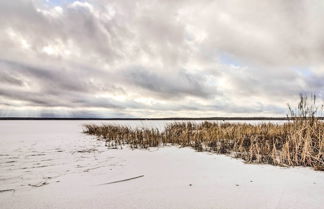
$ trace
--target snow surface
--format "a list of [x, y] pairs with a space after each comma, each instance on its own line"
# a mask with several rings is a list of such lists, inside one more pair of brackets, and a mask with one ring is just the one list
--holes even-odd
[[[153, 127], [162, 129], [167, 121], [124, 121], [120, 122], [86, 121], [0, 121], [0, 209], [67, 209], [71, 208], [86, 209], [90, 208], [103, 209], [125, 209], [129, 208], [148, 209], [154, 208], [195, 209], [289, 209], [324, 209], [324, 172], [315, 171], [309, 168], [284, 168], [267, 165], [257, 165], [245, 164], [240, 160], [221, 155], [196, 152], [189, 148], [164, 147], [147, 150], [107, 150], [103, 143], [90, 136], [82, 134], [82, 124], [89, 123], [115, 123], [137, 126]], [[127, 181], [120, 181], [134, 177], [140, 177]]]

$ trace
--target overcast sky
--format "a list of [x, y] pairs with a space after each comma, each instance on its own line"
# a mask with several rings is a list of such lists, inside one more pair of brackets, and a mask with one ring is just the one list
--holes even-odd
[[298, 93], [313, 92], [323, 99], [324, 81], [324, 1], [320, 0], [243, 0], [84, 0], [80, 1], [68, 0], [0, 0], [0, 116], [44, 116], [85, 117], [169, 117], [182, 116], [193, 117], [216, 116], [284, 116], [287, 112], [287, 103], [295, 104], [298, 100]]

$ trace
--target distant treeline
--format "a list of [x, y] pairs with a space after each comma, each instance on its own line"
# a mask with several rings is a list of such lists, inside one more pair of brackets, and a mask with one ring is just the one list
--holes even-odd
[[[299, 119], [306, 119], [308, 118], [300, 117], [176, 117], [154, 118], [108, 118], [86, 117], [72, 117], [74, 118], [66, 117], [0, 117], [0, 120], [176, 120], [205, 120], [226, 121], [236, 121], [234, 120], [243, 121], [255, 120], [266, 121], [286, 120]], [[324, 120], [324, 117], [316, 117], [316, 119], [320, 120]]]

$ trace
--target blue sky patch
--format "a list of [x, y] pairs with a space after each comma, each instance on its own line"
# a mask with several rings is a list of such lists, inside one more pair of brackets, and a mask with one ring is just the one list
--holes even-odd
[[219, 58], [219, 60], [222, 64], [229, 65], [238, 66], [242, 66], [242, 63], [234, 57], [234, 56], [227, 53], [221, 53], [218, 58]]
[[297, 73], [303, 76], [305, 76], [309, 77], [313, 75], [313, 73], [310, 68], [306, 67], [294, 67], [291, 69], [297, 72]]
[[[44, 0], [46, 3], [52, 6], [59, 6], [71, 3], [75, 1], [76, 1], [78, 0], [48, 0]], [[86, 1], [84, 0], [79, 0], [78, 1], [82, 2]]]

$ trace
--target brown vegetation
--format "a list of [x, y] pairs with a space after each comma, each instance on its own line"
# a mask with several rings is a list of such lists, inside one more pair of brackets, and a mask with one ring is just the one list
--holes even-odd
[[[254, 163], [265, 163], [283, 166], [307, 166], [315, 168], [317, 170], [324, 170], [324, 123], [316, 118], [315, 114], [318, 110], [316, 106], [308, 104], [307, 97], [301, 95], [301, 100], [296, 111], [289, 107], [290, 111], [289, 121], [283, 124], [263, 123], [257, 125], [238, 123], [218, 123], [204, 122], [199, 124], [191, 122], [176, 122], [166, 126], [163, 132], [156, 129], [139, 128], [133, 129], [124, 126], [106, 125], [86, 125], [85, 133], [97, 136], [99, 140], [104, 140], [109, 148], [117, 148], [127, 144], [132, 148], [144, 148], [155, 147], [163, 145], [178, 145], [184, 147], [191, 147], [198, 151], [206, 151], [225, 154], [229, 154], [243, 159], [247, 162]], [[313, 104], [317, 98], [312, 97]]]

